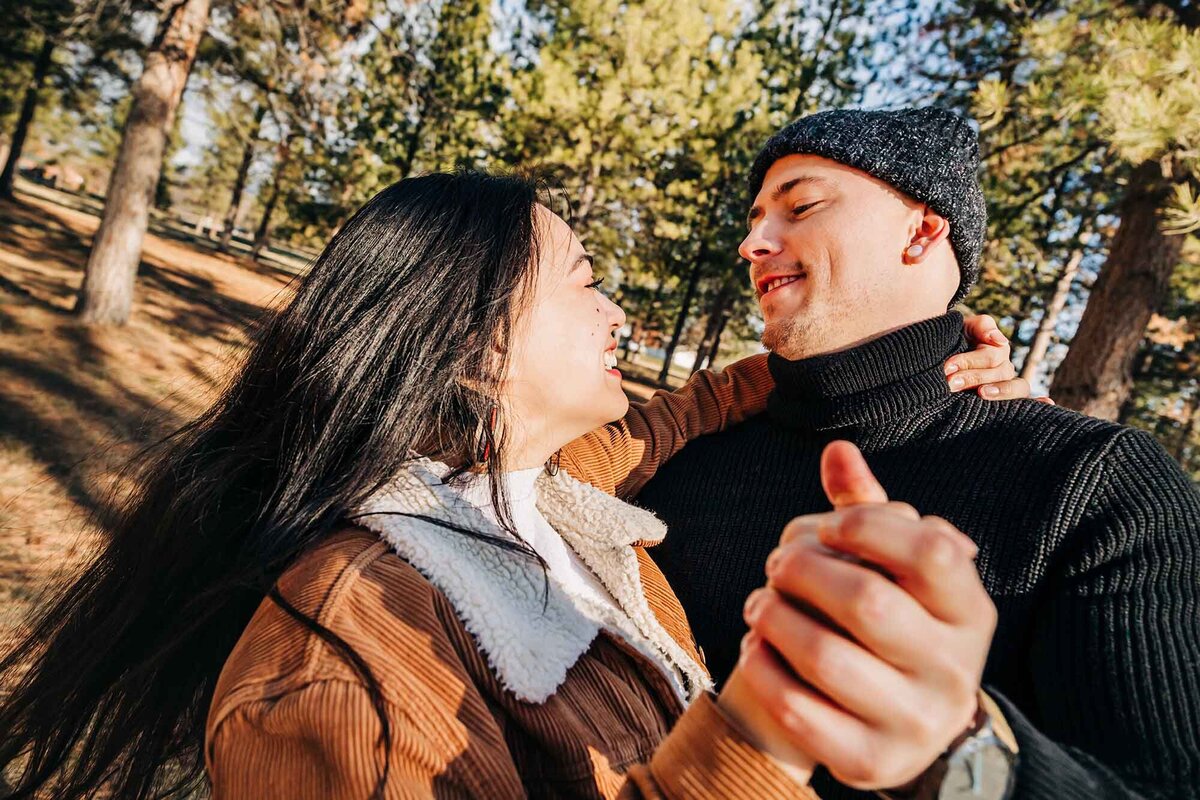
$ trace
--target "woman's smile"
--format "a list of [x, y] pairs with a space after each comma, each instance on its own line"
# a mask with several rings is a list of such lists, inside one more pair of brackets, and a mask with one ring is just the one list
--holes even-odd
[[616, 354], [617, 342], [614, 340], [609, 347], [604, 350], [602, 354], [602, 363], [606, 371], [612, 376], [618, 379], [621, 379], [621, 374], [617, 367], [617, 358]]

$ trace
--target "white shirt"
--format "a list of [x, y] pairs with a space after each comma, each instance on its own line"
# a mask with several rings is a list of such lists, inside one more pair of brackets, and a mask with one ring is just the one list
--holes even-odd
[[[504, 474], [505, 484], [512, 522], [521, 539], [540, 555], [545, 562], [552, 578], [571, 595], [579, 595], [612, 607], [624, 614], [613, 597], [561, 536], [545, 519], [537, 507], [537, 480], [544, 467], [535, 467]], [[470, 475], [461, 489], [462, 496], [489, 519], [499, 525], [490, 494], [490, 483], [485, 475]]]

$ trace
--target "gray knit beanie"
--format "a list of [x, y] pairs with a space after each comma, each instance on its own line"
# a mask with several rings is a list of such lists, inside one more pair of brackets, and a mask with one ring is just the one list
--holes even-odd
[[950, 222], [949, 240], [960, 267], [961, 281], [951, 305], [961, 301], [977, 280], [986, 229], [986, 206], [977, 175], [979, 159], [977, 134], [963, 117], [942, 108], [928, 107], [893, 111], [831, 110], [800, 118], [779, 131], [766, 142], [750, 169], [749, 184], [751, 198], [757, 196], [769, 166], [782, 157], [797, 154], [817, 155], [855, 168], [891, 185], [918, 202], [925, 204]]

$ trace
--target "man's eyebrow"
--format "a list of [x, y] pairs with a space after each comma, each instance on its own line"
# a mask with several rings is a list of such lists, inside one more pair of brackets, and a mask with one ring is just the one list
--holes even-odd
[[[798, 186], [807, 184], [830, 185], [829, 180], [813, 175], [803, 175], [779, 184], [769, 197], [774, 203], [785, 196], [793, 189]], [[748, 225], [763, 214], [763, 209], [757, 205], [752, 207], [748, 213], [747, 220]]]
[[810, 184], [816, 184], [827, 185], [830, 183], [826, 179], [813, 175], [804, 175], [785, 182], [781, 184], [772, 192], [771, 197], [772, 201], [777, 201], [787, 194], [794, 188], [799, 185]]

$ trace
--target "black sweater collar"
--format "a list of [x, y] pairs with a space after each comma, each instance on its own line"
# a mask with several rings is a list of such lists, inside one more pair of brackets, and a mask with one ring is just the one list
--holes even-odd
[[884, 422], [949, 398], [950, 392], [943, 368], [946, 358], [967, 349], [960, 313], [950, 313], [908, 326], [848, 350], [794, 361], [770, 353], [768, 365], [777, 386], [768, 401], [768, 410], [773, 419], [789, 427], [810, 430], [824, 430]]

